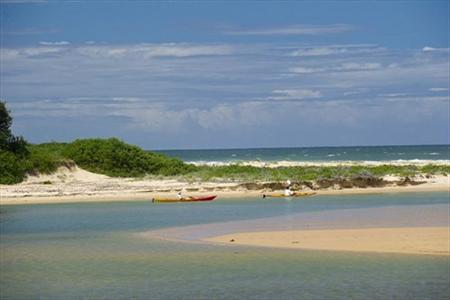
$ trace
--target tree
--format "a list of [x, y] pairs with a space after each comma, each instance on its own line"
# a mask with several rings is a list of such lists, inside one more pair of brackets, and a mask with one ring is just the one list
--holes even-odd
[[2, 101], [0, 101], [0, 150], [9, 151], [15, 154], [23, 156], [28, 154], [28, 150], [26, 148], [27, 143], [23, 137], [19, 136], [14, 136], [11, 132], [12, 118], [9, 111], [6, 107], [6, 104]]
[[0, 149], [5, 149], [6, 151], [7, 145], [7, 141], [8, 139], [11, 135], [10, 127], [12, 123], [12, 118], [9, 114], [9, 111], [8, 111], [4, 102], [0, 101]]

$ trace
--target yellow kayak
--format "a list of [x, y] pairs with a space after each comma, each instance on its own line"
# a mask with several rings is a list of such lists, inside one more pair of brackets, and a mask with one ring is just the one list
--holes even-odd
[[270, 197], [281, 198], [285, 198], [302, 197], [311, 196], [316, 194], [316, 192], [298, 192], [288, 196], [284, 195], [284, 193], [274, 194], [263, 194], [263, 198]]

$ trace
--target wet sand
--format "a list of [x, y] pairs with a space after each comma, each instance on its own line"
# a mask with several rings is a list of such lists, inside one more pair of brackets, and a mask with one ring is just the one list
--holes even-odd
[[238, 233], [219, 236], [207, 239], [206, 240], [211, 242], [230, 243], [244, 245], [269, 247], [342, 251], [367, 252], [395, 253], [412, 254], [445, 255], [450, 255], [449, 248], [449, 227], [409, 227], [407, 228], [380, 228], [346, 229], [308, 230], [274, 231]]

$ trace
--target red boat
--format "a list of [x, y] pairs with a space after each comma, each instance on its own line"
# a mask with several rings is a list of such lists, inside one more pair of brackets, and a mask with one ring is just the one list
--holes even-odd
[[187, 202], [206, 201], [210, 201], [214, 200], [217, 196], [218, 195], [208, 195], [210, 196], [194, 197], [187, 197], [179, 199], [177, 198], [160, 198], [156, 197], [152, 199], [152, 202]]

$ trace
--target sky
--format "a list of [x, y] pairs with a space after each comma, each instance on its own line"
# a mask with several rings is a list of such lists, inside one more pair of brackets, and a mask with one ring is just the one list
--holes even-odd
[[190, 149], [425, 144], [449, 144], [449, 64], [450, 1], [319, 1], [309, 2], [283, 1], [58, 1], [0, 0], [0, 99], [6, 102], [14, 118], [13, 132], [34, 143], [71, 140], [92, 137], [116, 137], [147, 149]]

